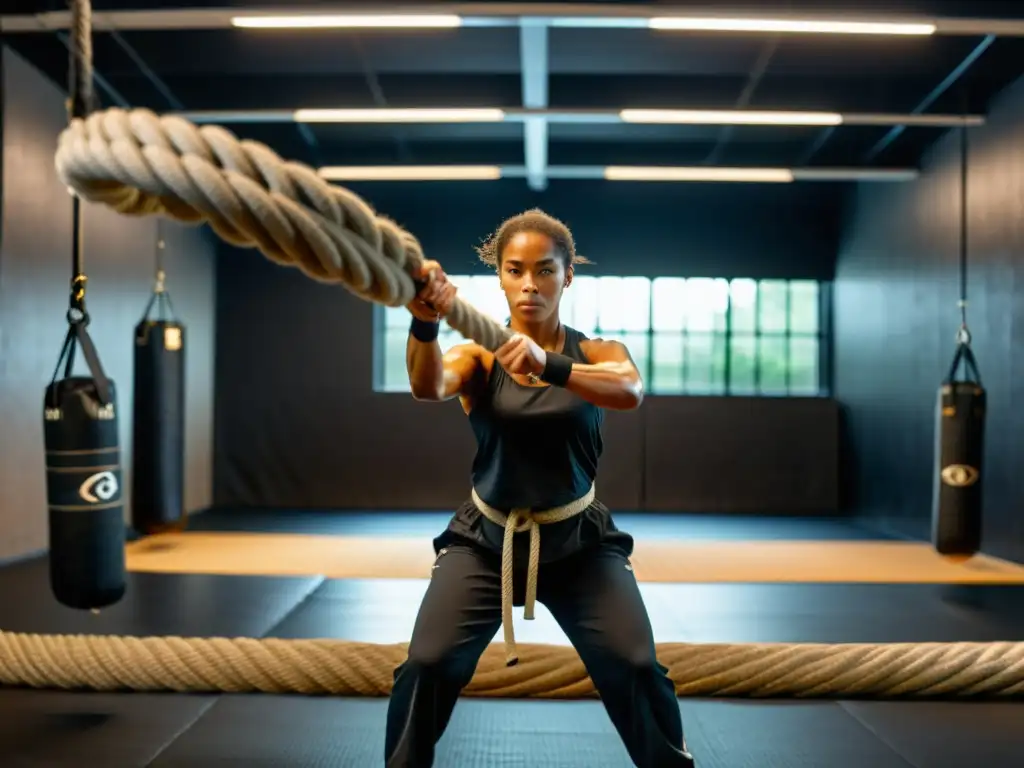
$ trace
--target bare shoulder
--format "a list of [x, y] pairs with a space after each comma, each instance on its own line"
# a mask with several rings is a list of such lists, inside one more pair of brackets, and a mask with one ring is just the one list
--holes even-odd
[[612, 363], [633, 363], [629, 350], [624, 344], [617, 340], [608, 340], [598, 337], [580, 340], [580, 348], [591, 364]]

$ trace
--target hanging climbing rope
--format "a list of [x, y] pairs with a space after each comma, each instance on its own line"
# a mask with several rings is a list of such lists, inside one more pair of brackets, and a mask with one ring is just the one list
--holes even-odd
[[[54, 164], [61, 180], [81, 197], [128, 215], [161, 215], [185, 224], [208, 224], [224, 240], [234, 246], [255, 248], [277, 264], [297, 267], [312, 279], [341, 285], [361, 298], [391, 306], [404, 306], [414, 298], [423, 255], [417, 238], [385, 217], [378, 216], [366, 202], [348, 190], [328, 183], [307, 165], [284, 161], [265, 144], [240, 140], [219, 125], [198, 127], [179, 116], [159, 116], [143, 108], [129, 111], [114, 108], [73, 119], [60, 136]], [[493, 352], [511, 336], [511, 331], [457, 297], [447, 319], [450, 326]], [[91, 80], [91, 58], [83, 55], [80, 72]], [[75, 39], [88, 37], [88, 29], [75, 28]], [[84, 9], [78, 16], [86, 24], [91, 14]], [[90, 5], [76, 0], [74, 6]]]

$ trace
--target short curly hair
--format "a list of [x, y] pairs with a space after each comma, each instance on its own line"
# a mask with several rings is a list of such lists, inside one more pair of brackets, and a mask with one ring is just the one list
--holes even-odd
[[500, 268], [503, 252], [509, 240], [516, 235], [526, 231], [545, 235], [550, 238], [562, 256], [565, 268], [578, 264], [590, 264], [589, 260], [577, 253], [573, 236], [569, 228], [561, 221], [538, 208], [534, 208], [507, 219], [490, 238], [477, 249], [480, 260], [496, 270]]

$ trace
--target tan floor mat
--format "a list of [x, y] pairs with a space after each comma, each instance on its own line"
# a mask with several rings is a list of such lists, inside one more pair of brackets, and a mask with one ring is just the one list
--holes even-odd
[[[637, 539], [633, 563], [638, 580], [648, 582], [786, 582], [1024, 584], [1024, 567], [983, 555], [965, 560], [943, 558], [925, 543], [878, 541], [658, 541]], [[430, 538], [345, 537], [298, 534], [196, 532], [156, 536], [127, 545], [127, 563], [129, 571], [266, 576], [323, 576], [329, 578], [428, 578], [434, 558]]]

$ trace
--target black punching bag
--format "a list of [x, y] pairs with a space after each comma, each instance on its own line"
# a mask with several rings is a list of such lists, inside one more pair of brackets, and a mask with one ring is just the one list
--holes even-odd
[[[46, 456], [51, 588], [56, 599], [66, 606], [78, 609], [98, 609], [117, 603], [126, 590], [125, 533], [122, 492], [122, 475], [115, 385], [105, 375], [86, 327], [87, 317], [71, 321], [58, 366], [44, 396], [44, 436]], [[71, 376], [76, 341], [81, 348], [91, 376]], [[57, 379], [61, 361], [67, 356], [63, 379]]]
[[[980, 549], [982, 528], [983, 459], [986, 393], [981, 384], [975, 359], [969, 344], [960, 342], [949, 373], [939, 389], [936, 424], [936, 466], [933, 504], [932, 539], [935, 550], [944, 555], [971, 556]], [[956, 380], [956, 375], [962, 361], [966, 370], [966, 380]]]
[[[185, 398], [184, 326], [172, 320], [150, 320], [148, 307], [146, 314], [135, 330], [133, 442], [131, 512], [132, 527], [143, 536], [182, 528], [185, 522], [184, 497]], [[162, 286], [153, 299], [162, 300]]]

